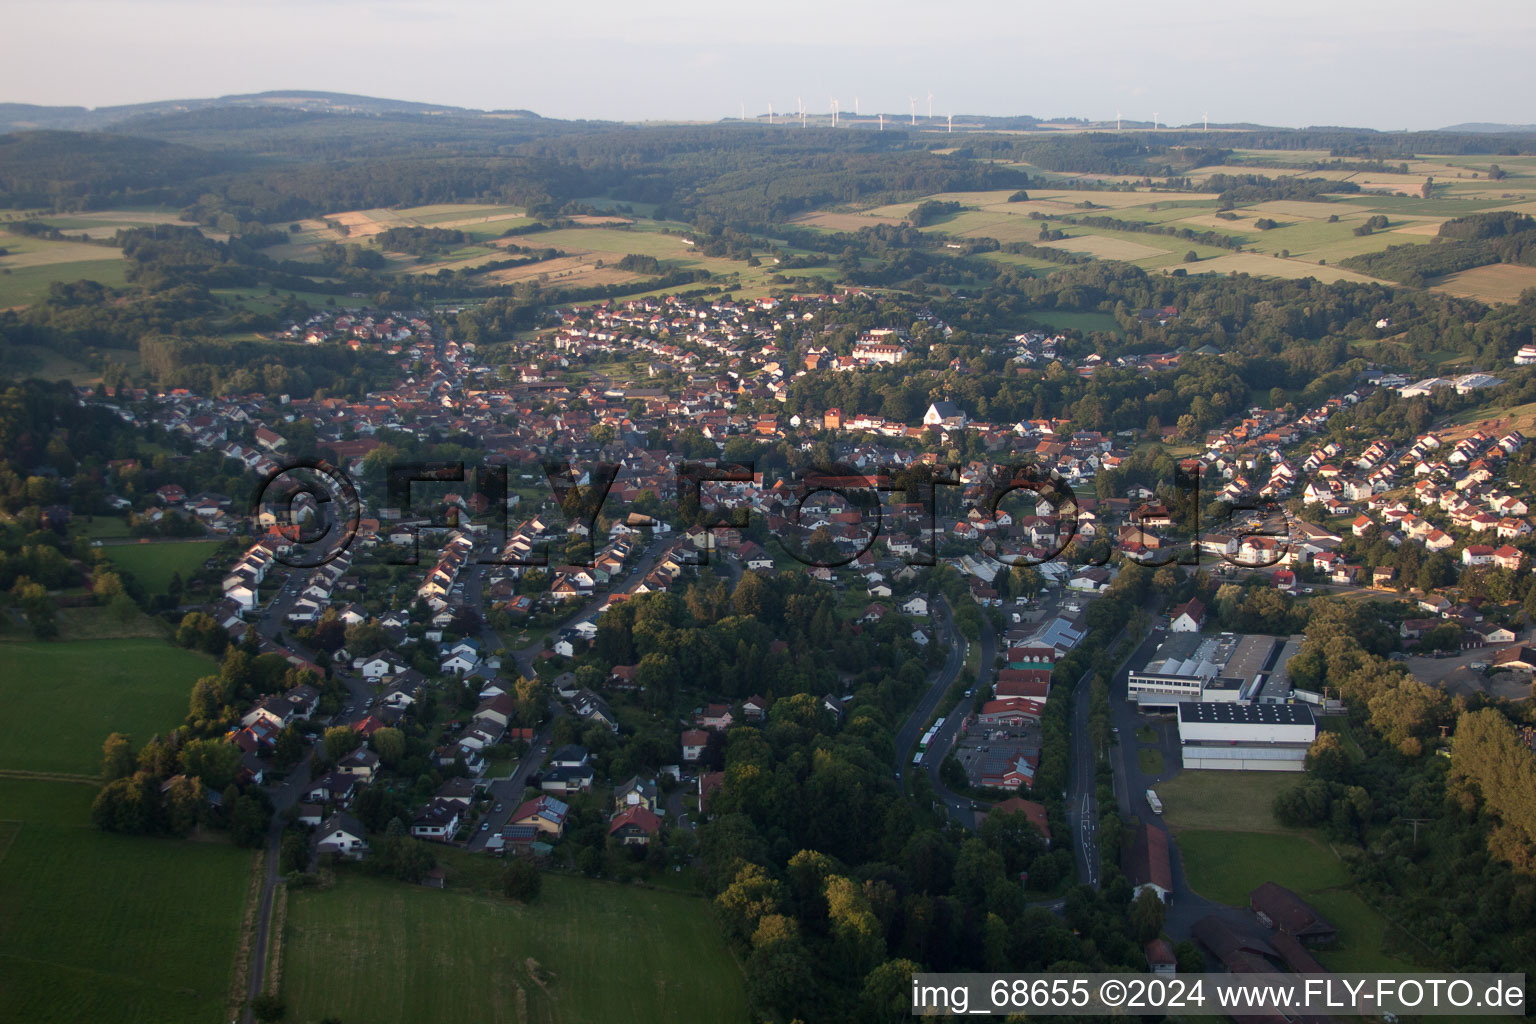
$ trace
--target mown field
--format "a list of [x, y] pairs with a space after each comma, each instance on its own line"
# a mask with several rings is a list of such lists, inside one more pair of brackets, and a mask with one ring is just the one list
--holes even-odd
[[212, 659], [170, 645], [161, 640], [132, 638], [51, 643], [24, 641], [5, 643], [0, 649], [7, 668], [0, 676], [0, 769], [96, 775], [100, 768], [100, 747], [106, 736], [113, 731], [128, 733], [138, 742], [177, 726], [186, 716], [192, 684], [200, 677], [217, 670]]
[[124, 837], [99, 832], [88, 824], [93, 785], [0, 778], [0, 1020], [40, 1024], [106, 1020], [119, 1024], [201, 1024], [228, 1019], [228, 1001], [253, 853], [222, 843]]
[[103, 549], [111, 561], [120, 568], [132, 573], [143, 586], [152, 593], [164, 593], [168, 589], [173, 573], [179, 573], [184, 581], [203, 568], [204, 563], [219, 548], [221, 541], [183, 541], [117, 545]]
[[1163, 819], [1175, 830], [1188, 828], [1242, 831], [1279, 831], [1281, 827], [1273, 816], [1272, 807], [1275, 797], [1298, 784], [1304, 778], [1298, 773], [1276, 772], [1185, 771], [1158, 785], [1157, 792], [1164, 805]]
[[464, 1022], [592, 1022], [744, 1022], [749, 1020], [742, 973], [727, 951], [705, 901], [689, 896], [547, 874], [537, 903], [526, 908], [492, 896], [472, 896], [350, 875], [327, 891], [298, 891], [289, 897], [282, 990], [293, 1020], [313, 1021], [329, 1015], [376, 1024], [460, 1024]]

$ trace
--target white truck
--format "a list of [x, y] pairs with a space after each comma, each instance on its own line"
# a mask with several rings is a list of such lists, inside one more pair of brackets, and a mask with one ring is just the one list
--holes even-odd
[[1160, 799], [1154, 790], [1149, 789], [1144, 793], [1148, 804], [1153, 812], [1160, 815], [1163, 813], [1163, 806]]

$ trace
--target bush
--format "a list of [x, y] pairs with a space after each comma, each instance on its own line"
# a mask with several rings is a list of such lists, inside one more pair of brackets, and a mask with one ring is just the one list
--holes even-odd
[[274, 1022], [282, 1020], [286, 1015], [287, 1009], [284, 1000], [276, 994], [271, 992], [264, 992], [251, 1000], [250, 1006], [253, 1013], [257, 1019], [263, 1022]]
[[509, 862], [503, 874], [502, 882], [504, 895], [508, 898], [526, 904], [533, 902], [540, 893], [542, 885], [542, 874], [536, 866], [527, 860], [515, 857]]

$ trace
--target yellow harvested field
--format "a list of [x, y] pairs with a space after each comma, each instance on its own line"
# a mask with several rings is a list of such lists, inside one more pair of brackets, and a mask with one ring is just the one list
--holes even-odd
[[1417, 197], [1427, 175], [1417, 174], [1383, 174], [1374, 172], [1350, 178], [1365, 191], [1375, 191], [1404, 192]]
[[1433, 237], [1438, 235], [1442, 221], [1436, 220], [1414, 223], [1392, 229], [1393, 232], [1402, 234]]
[[487, 272], [479, 279], [498, 284], [511, 284], [521, 281], [539, 279], [564, 285], [598, 285], [622, 283], [638, 280], [642, 276], [610, 266], [597, 267], [594, 255], [564, 257], [529, 265]]
[[1515, 202], [1511, 205], [1503, 208], [1513, 211], [1536, 215], [1536, 201], [1529, 201], [1527, 202]]
[[1499, 264], [1460, 271], [1441, 278], [1431, 287], [1453, 295], [1478, 299], [1493, 303], [1517, 301], [1524, 290], [1536, 287], [1536, 267]]
[[1234, 253], [1219, 256], [1188, 266], [1189, 273], [1245, 273], [1253, 275], [1297, 279], [1312, 277], [1324, 283], [1339, 281], [1373, 282], [1377, 279], [1336, 267], [1251, 253]]
[[1124, 239], [1093, 235], [1081, 235], [1064, 239], [1036, 243], [1043, 246], [1088, 254], [1099, 258], [1131, 261], [1167, 255], [1169, 250], [1141, 244]]
[[1371, 211], [1358, 207], [1335, 203], [1298, 200], [1273, 200], [1248, 206], [1243, 209], [1255, 216], [1285, 217], [1296, 219], [1326, 220], [1330, 215], [1338, 215], [1341, 220], [1364, 219], [1371, 215]]
[[798, 216], [791, 221], [795, 224], [841, 232], [851, 232], [866, 227], [882, 224], [895, 224], [901, 222], [901, 218], [894, 216], [880, 215], [873, 212], [861, 213], [848, 213], [818, 212]]
[[1206, 212], [1179, 219], [1177, 224], [1229, 232], [1255, 231], [1254, 222], [1257, 218], [1251, 212], [1244, 210], [1234, 210], [1238, 215], [1238, 219], [1230, 220], [1218, 217], [1214, 212]]
[[326, 219], [343, 225], [348, 229], [346, 237], [353, 238], [368, 237], [405, 222], [396, 218], [390, 218], [390, 211], [384, 210], [352, 211], [328, 215]]
[[[1121, 209], [1170, 202], [1184, 202], [1215, 201], [1218, 197], [1215, 193], [1146, 191], [1133, 191], [1058, 190], [1045, 188], [1028, 190], [1032, 201], [1047, 200], [1072, 206], [1082, 201], [1090, 201], [1097, 206], [1113, 209]], [[1090, 213], [1097, 211], [1084, 211]]]

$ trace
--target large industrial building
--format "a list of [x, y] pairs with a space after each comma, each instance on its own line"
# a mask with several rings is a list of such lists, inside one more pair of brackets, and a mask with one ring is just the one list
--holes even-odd
[[1316, 722], [1309, 704], [1299, 702], [1286, 704], [1265, 703], [1186, 701], [1178, 705], [1178, 721], [1183, 767], [1189, 769], [1303, 771], [1306, 753], [1316, 736]]
[[1286, 666], [1300, 649], [1303, 638], [1295, 635], [1287, 639], [1264, 635], [1220, 633], [1216, 635], [1182, 632], [1170, 635], [1141, 669], [1130, 672], [1128, 679], [1128, 695], [1143, 710], [1174, 710], [1185, 702], [1242, 702], [1282, 704], [1292, 700], [1292, 687]]
[[1184, 769], [1300, 771], [1317, 730], [1309, 699], [1317, 696], [1295, 692], [1288, 670], [1289, 661], [1299, 652], [1304, 637], [1225, 633], [1213, 635], [1177, 631], [1169, 636], [1143, 667], [1128, 674], [1128, 695], [1142, 711], [1177, 711]]

